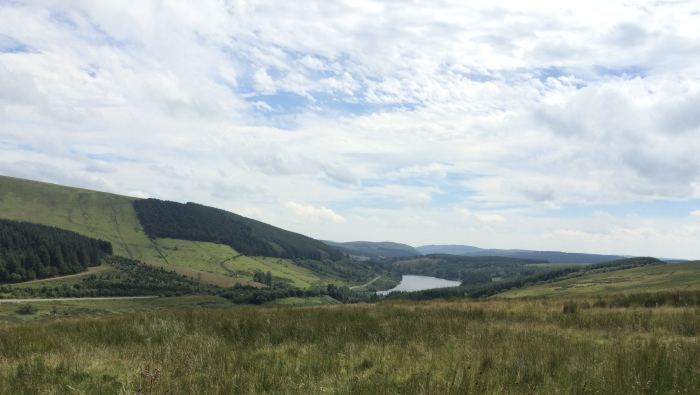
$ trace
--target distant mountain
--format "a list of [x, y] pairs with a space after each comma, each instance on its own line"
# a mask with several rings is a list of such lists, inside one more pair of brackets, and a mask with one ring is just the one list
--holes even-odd
[[556, 251], [541, 251], [519, 250], [484, 249], [478, 251], [461, 254], [468, 256], [495, 256], [526, 259], [548, 260], [551, 263], [579, 263], [586, 264], [606, 262], [625, 258], [624, 256], [614, 255], [605, 255], [578, 253], [568, 253]]
[[473, 252], [482, 251], [483, 249], [471, 246], [461, 245], [425, 245], [427, 246], [416, 247], [415, 249], [419, 251], [424, 255], [433, 254], [443, 254], [460, 255]]
[[343, 243], [330, 241], [322, 241], [331, 247], [346, 254], [353, 256], [357, 256], [370, 258], [393, 257], [406, 257], [423, 255], [421, 252], [408, 245], [390, 242], [369, 242], [365, 241], [347, 242]]
[[546, 260], [552, 263], [597, 263], [626, 258], [630, 258], [632, 256], [610, 255], [587, 254], [581, 253], [568, 253], [556, 251], [511, 250], [497, 249], [484, 249], [476, 247], [463, 245], [428, 245], [415, 248], [423, 254], [447, 254], [471, 256], [493, 256], [524, 259]]

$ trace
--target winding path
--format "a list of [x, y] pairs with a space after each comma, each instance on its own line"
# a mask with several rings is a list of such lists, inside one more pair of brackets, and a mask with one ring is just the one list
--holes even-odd
[[365, 287], [373, 283], [378, 280], [378, 279], [382, 277], [381, 275], [371, 281], [365, 284], [351, 287], [349, 287], [349, 289], [353, 289], [363, 287]]

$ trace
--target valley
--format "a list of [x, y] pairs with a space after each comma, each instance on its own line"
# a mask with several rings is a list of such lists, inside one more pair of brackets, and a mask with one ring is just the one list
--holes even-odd
[[[594, 263], [571, 262], [582, 259], [595, 262], [603, 256], [567, 255], [568, 262], [549, 261], [542, 257], [566, 255], [518, 253], [505, 256], [443, 253], [445, 246], [428, 246], [426, 255], [404, 244], [384, 242], [325, 243], [229, 213], [199, 205], [149, 200], [136, 210], [132, 198], [0, 176], [0, 272], [0, 372], [0, 394], [35, 393], [143, 393], [143, 387], [158, 393], [411, 394], [450, 393], [500, 394], [615, 393], [692, 393], [700, 382], [700, 342], [700, 261], [669, 263], [650, 257], [624, 258]], [[404, 279], [404, 287], [415, 278], [420, 284], [386, 294]], [[148, 382], [140, 372], [158, 368], [160, 374]], [[467, 246], [446, 246], [458, 253]]]

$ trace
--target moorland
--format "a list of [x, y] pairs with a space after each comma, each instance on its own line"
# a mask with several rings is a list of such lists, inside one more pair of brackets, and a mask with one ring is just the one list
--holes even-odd
[[[652, 257], [620, 258], [589, 264], [549, 261], [533, 254], [513, 256], [431, 253], [424, 255], [409, 246], [392, 243], [341, 243], [323, 242], [215, 208], [195, 204], [133, 198], [0, 176], [0, 394], [270, 393], [389, 394], [467, 393], [472, 394], [695, 393], [700, 380], [700, 347], [696, 339], [700, 326], [700, 262], [667, 263]], [[373, 291], [393, 288], [406, 273], [460, 281], [460, 287], [378, 295]]]

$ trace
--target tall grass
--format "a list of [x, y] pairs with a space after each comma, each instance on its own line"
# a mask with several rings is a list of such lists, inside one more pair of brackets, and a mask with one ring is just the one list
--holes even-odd
[[695, 393], [700, 384], [700, 346], [695, 336], [700, 326], [700, 309], [693, 307], [590, 309], [580, 299], [574, 312], [563, 313], [564, 300], [480, 301], [459, 300], [422, 302], [390, 301], [377, 304], [305, 308], [272, 307], [197, 311], [171, 311], [96, 319], [13, 325], [0, 328], [0, 394], [72, 393], [93, 394], [134, 394], [149, 383], [138, 373], [147, 366], [163, 370], [154, 384], [153, 393], [196, 394], [266, 393], [271, 394], [501, 394], [550, 394]]

